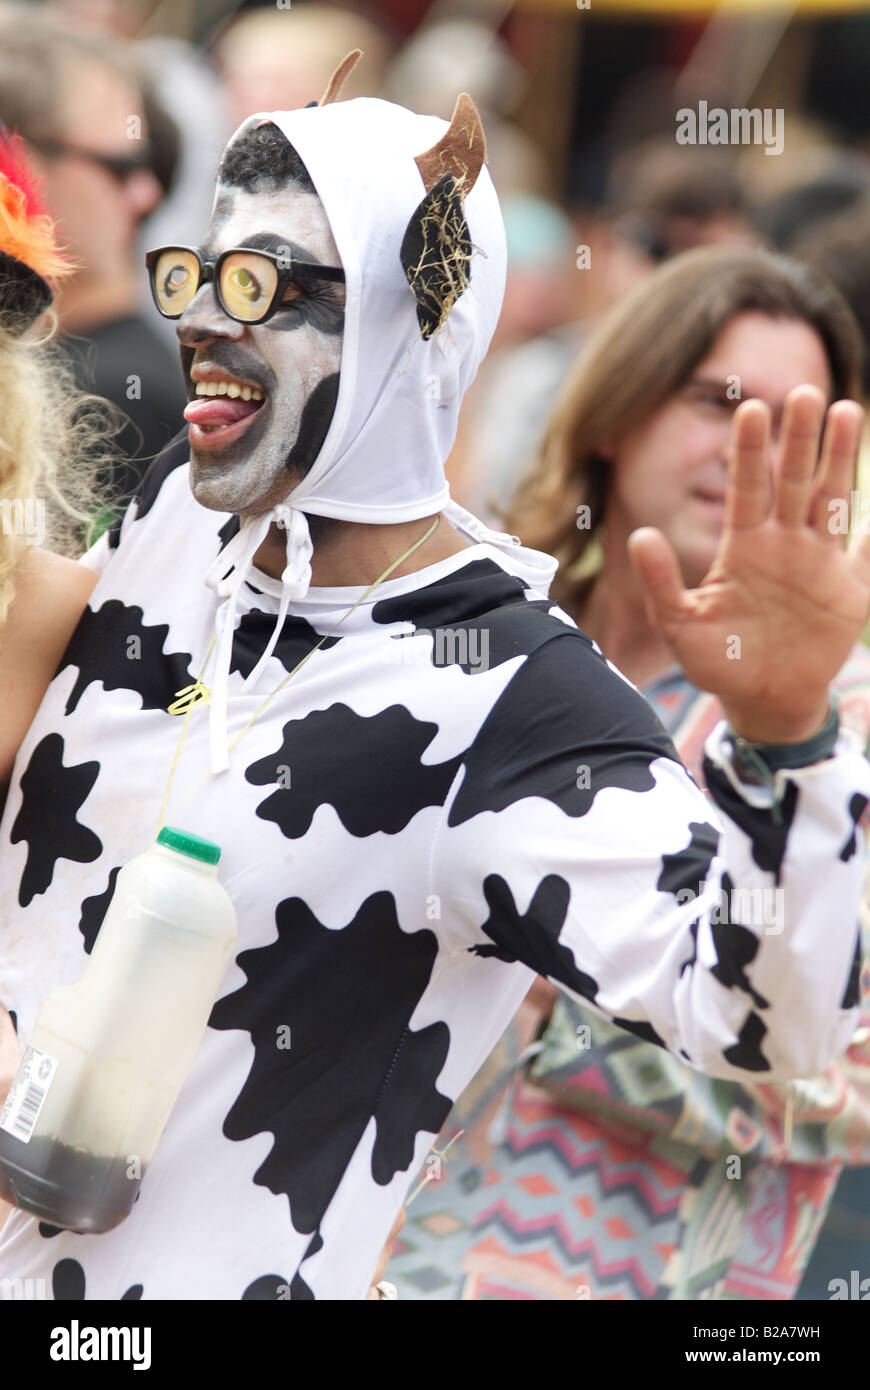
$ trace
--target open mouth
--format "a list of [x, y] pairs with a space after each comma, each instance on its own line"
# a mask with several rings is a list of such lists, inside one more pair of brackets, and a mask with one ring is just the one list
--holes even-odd
[[254, 416], [266, 405], [266, 392], [254, 384], [211, 369], [207, 374], [197, 377], [192, 374], [191, 380], [195, 385], [195, 398], [188, 403], [183, 413], [190, 426], [189, 437], [191, 445], [198, 450], [212, 450], [225, 447], [235, 442], [249, 426]]

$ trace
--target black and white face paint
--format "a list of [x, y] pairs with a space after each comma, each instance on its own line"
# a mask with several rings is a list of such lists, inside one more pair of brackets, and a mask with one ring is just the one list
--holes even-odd
[[[284, 499], [310, 469], [326, 438], [337, 396], [343, 332], [345, 286], [340, 282], [321, 281], [306, 288], [291, 286], [280, 309], [263, 325], [247, 325], [231, 319], [220, 309], [211, 280], [202, 285], [177, 325], [190, 403], [184, 413], [190, 424], [191, 488], [202, 506], [246, 516], [259, 515]], [[323, 206], [319, 197], [292, 184], [278, 191], [250, 193], [221, 185], [201, 254], [210, 259], [231, 248], [244, 246], [331, 266], [342, 265]]]

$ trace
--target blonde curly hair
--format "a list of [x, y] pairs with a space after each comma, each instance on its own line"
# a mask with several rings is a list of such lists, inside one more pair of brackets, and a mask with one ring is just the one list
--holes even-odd
[[37, 333], [10, 333], [0, 319], [0, 625], [5, 621], [15, 593], [15, 569], [24, 547], [38, 530], [37, 543], [75, 559], [89, 545], [101, 505], [107, 508], [111, 499], [97, 488], [97, 476], [111, 456], [111, 442], [118, 429], [118, 416], [103, 399], [82, 393], [75, 382], [72, 370], [52, 341], [58, 326], [53, 309], [42, 319]]
[[[14, 596], [16, 566], [24, 546], [35, 541], [74, 558], [87, 543], [101, 500], [107, 510], [111, 499], [97, 495], [96, 478], [110, 461], [112, 439], [122, 424], [121, 414], [105, 402], [78, 389], [72, 368], [52, 342], [59, 323], [50, 299], [52, 284], [75, 272], [76, 266], [57, 244], [53, 219], [41, 203], [41, 190], [28, 165], [19, 136], [2, 129], [0, 133], [0, 233], [2, 308], [0, 315], [0, 625], [5, 621]], [[22, 284], [28, 287], [31, 308], [19, 290]]]

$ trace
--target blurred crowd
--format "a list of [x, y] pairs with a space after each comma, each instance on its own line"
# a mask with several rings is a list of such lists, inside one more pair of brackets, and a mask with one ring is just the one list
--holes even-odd
[[[492, 520], [505, 508], [540, 439], [548, 413], [590, 328], [605, 311], [660, 264], [679, 252], [708, 244], [763, 245], [798, 254], [845, 290], [864, 330], [870, 331], [870, 286], [864, 237], [870, 212], [870, 164], [861, 153], [844, 150], [803, 116], [782, 158], [767, 162], [742, 149], [678, 146], [670, 132], [650, 136], [643, 81], [624, 94], [597, 155], [601, 195], [552, 198], [560, 176], [514, 117], [528, 77], [495, 27], [472, 19], [432, 20], [401, 44], [375, 20], [322, 4], [244, 7], [215, 23], [205, 43], [147, 32], [158, 6], [148, 0], [49, 0], [44, 4], [0, 4], [0, 120], [24, 135], [78, 272], [63, 287], [58, 303], [63, 341], [82, 386], [113, 402], [124, 416], [111, 483], [117, 505], [132, 494], [144, 467], [176, 431], [184, 401], [173, 325], [153, 313], [143, 268], [144, 251], [155, 244], [195, 244], [210, 212], [215, 170], [226, 139], [251, 111], [295, 108], [315, 99], [343, 54], [358, 45], [366, 56], [347, 81], [346, 96], [377, 95], [448, 118], [458, 90], [472, 93], [486, 129], [489, 168], [503, 203], [510, 267], [504, 310], [488, 361], [468, 399], [448, 473], [456, 499]], [[575, 170], [564, 182], [583, 190], [584, 178]]]
[[[173, 324], [153, 312], [144, 271], [144, 251], [163, 244], [197, 244], [209, 219], [217, 161], [230, 134], [251, 112], [295, 108], [316, 100], [341, 57], [357, 46], [365, 52], [342, 96], [380, 96], [447, 119], [460, 90], [472, 94], [486, 130], [489, 166], [503, 209], [510, 258], [504, 308], [491, 351], [467, 397], [447, 471], [453, 497], [489, 524], [504, 525], [563, 560], [558, 599], [651, 699], [691, 769], [716, 712], [623, 615], [631, 608], [622, 536], [682, 505], [667, 472], [667, 456], [695, 449], [703, 464], [704, 537], [687, 528], [679, 553], [689, 583], [701, 580], [715, 548], [730, 414], [740, 395], [703, 399], [704, 376], [738, 361], [747, 383], [766, 381], [772, 397], [810, 379], [832, 398], [870, 396], [870, 159], [801, 115], [777, 160], [738, 147], [683, 147], [645, 109], [641, 82], [624, 97], [601, 144], [600, 194], [553, 195], [554, 187], [589, 189], [576, 170], [565, 179], [517, 118], [529, 75], [497, 25], [469, 18], [431, 19], [400, 43], [387, 24], [320, 3], [244, 7], [221, 19], [204, 40], [161, 35], [149, 0], [51, 0], [43, 6], [0, 4], [0, 122], [23, 135], [76, 270], [57, 289], [60, 343], [81, 385], [121, 411], [113, 457], [102, 469], [99, 523], [106, 524], [135, 490], [148, 464], [180, 429], [185, 397]], [[540, 990], [443, 1132], [466, 1131], [441, 1176], [413, 1207], [391, 1273], [406, 1297], [829, 1297], [825, 1238], [843, 1265], [870, 1249], [870, 1104], [862, 1055], [796, 1100], [773, 1087], [744, 1090], [700, 1077], [641, 1041], [631, 1095], [604, 1083], [570, 1086], [581, 1060], [565, 1043], [591, 1024], [578, 1005], [560, 1016]], [[562, 1165], [523, 1167], [536, 1124], [551, 1137], [562, 1124], [565, 1150], [584, 1151], [605, 1189], [622, 1164], [655, 1190], [642, 1217], [613, 1200], [602, 1217], [600, 1243], [587, 1239], [598, 1200]], [[743, 1149], [758, 1166], [757, 1186], [740, 1190], [741, 1209], [722, 1215], [733, 1196], [710, 1155], [735, 1149], [740, 1123], [756, 1135]], [[496, 1210], [483, 1194], [511, 1174], [549, 1201], [539, 1250], [533, 1247], [530, 1209]], [[606, 507], [599, 469], [613, 456], [612, 431], [633, 412], [635, 467], [623, 467], [626, 494]], [[841, 684], [865, 739], [870, 733], [870, 669], [857, 652]], [[518, 1069], [529, 1047], [551, 1055], [561, 1086], [544, 1102]], [[600, 1022], [581, 1061], [586, 1073], [597, 1055], [603, 1077], [628, 1038]], [[729, 1219], [730, 1243], [707, 1246], [692, 1275], [692, 1252]], [[655, 442], [648, 422], [673, 397], [690, 414], [658, 422]], [[578, 372], [583, 360], [598, 373], [596, 402]], [[694, 1135], [673, 1128], [690, 1113], [703, 1116]], [[589, 537], [573, 518], [591, 506]], [[578, 1232], [558, 1225], [569, 1206]], [[678, 259], [706, 248], [710, 260]], [[561, 521], [547, 526], [557, 498]]]

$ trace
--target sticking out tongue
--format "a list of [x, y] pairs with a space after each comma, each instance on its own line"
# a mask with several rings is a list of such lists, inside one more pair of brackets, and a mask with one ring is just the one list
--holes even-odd
[[207, 397], [195, 399], [188, 404], [183, 413], [185, 420], [202, 427], [211, 427], [231, 425], [255, 412], [264, 403], [260, 401], [246, 401], [238, 397]]

